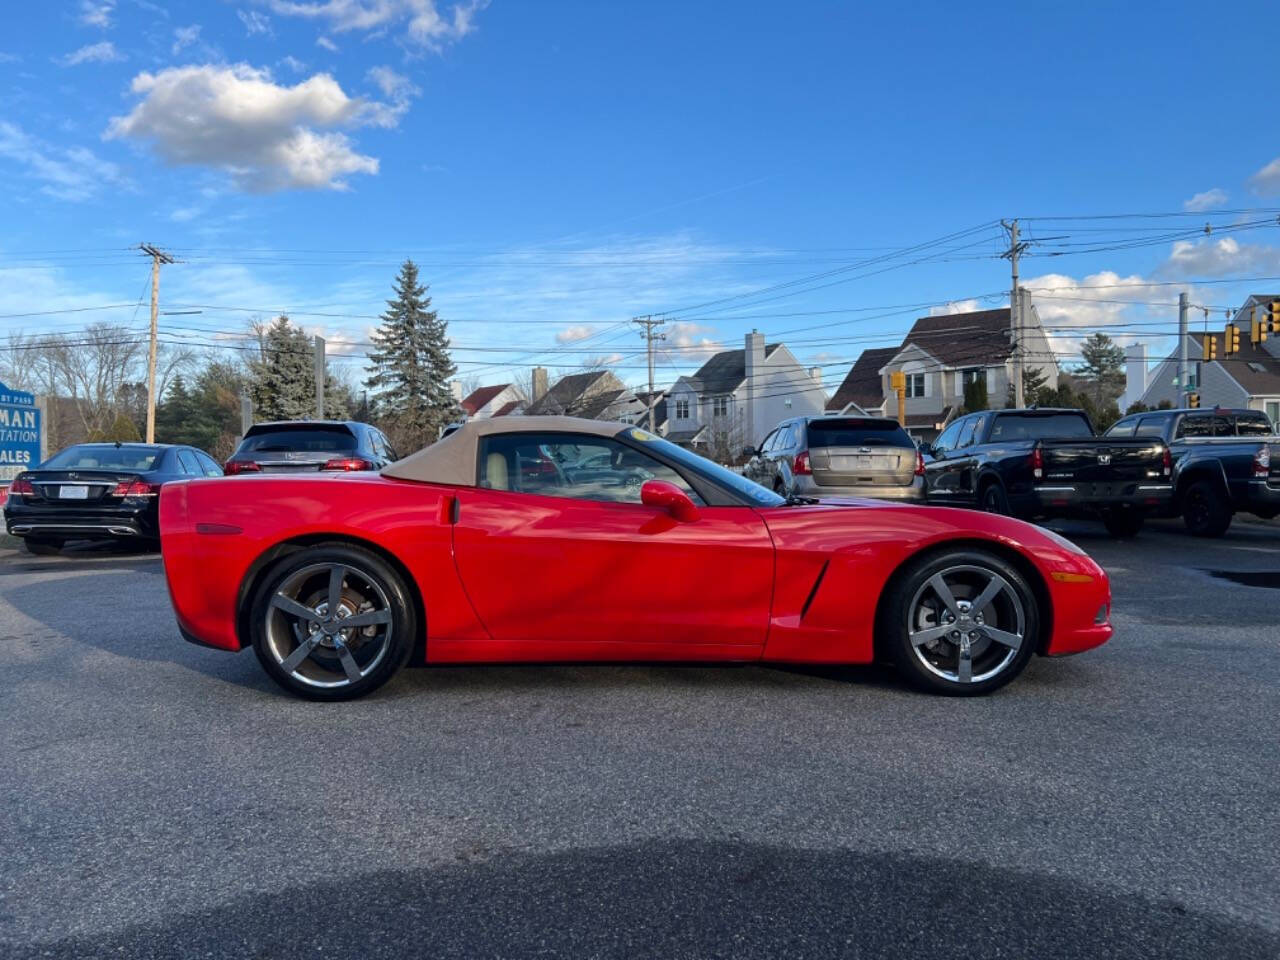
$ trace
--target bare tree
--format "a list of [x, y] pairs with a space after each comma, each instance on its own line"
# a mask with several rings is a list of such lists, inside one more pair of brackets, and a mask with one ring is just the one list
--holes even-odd
[[51, 338], [50, 350], [62, 387], [72, 400], [86, 434], [90, 436], [106, 435], [123, 409], [127, 385], [139, 383], [146, 351], [144, 338], [120, 324], [99, 322], [90, 325], [73, 340], [66, 337]]

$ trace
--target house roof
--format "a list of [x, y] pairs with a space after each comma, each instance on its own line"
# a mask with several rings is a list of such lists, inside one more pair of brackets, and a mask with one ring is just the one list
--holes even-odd
[[[701, 394], [714, 395], [731, 393], [745, 381], [745, 348], [719, 352], [709, 358], [692, 377], [686, 377]], [[782, 344], [774, 343], [765, 345], [765, 356], [767, 360]]]
[[606, 391], [583, 398], [575, 408], [575, 415], [590, 419], [603, 419], [605, 414], [614, 404], [625, 401], [629, 392], [624, 388], [623, 390]]
[[460, 405], [467, 414], [473, 415], [487, 404], [511, 384], [505, 383], [480, 387], [470, 393], [466, 398], [461, 401]]
[[[598, 370], [577, 374], [572, 374], [561, 378], [544, 394], [527, 406], [526, 413], [530, 415], [559, 414], [569, 411], [580, 404], [584, 393], [588, 390], [601, 378], [609, 375], [608, 371]], [[577, 408], [571, 411], [576, 415], [582, 413]]]
[[519, 406], [519, 401], [510, 401], [494, 412], [492, 416], [497, 417], [506, 416], [514, 412]]
[[952, 412], [952, 406], [947, 405], [940, 412], [923, 414], [907, 414], [905, 418], [906, 426], [927, 429], [937, 429], [938, 425], [946, 423]]
[[826, 410], [841, 411], [851, 402], [865, 409], [877, 408], [885, 401], [880, 371], [900, 349], [899, 347], [864, 349], [827, 405]]
[[[665, 395], [657, 394], [659, 398], [653, 406], [653, 430], [661, 430], [667, 420], [667, 400]], [[645, 407], [638, 415], [636, 424], [648, 427], [649, 423], [648, 419], [649, 405], [646, 400], [641, 398], [641, 394], [637, 394], [637, 397]], [[643, 396], [648, 397], [653, 395], [645, 394]]]
[[1010, 309], [1003, 308], [992, 310], [924, 317], [918, 318], [901, 345], [915, 344], [948, 367], [983, 366], [1003, 363], [1011, 355], [1010, 328]]
[[668, 433], [666, 439], [671, 442], [679, 444], [693, 442], [706, 430], [705, 426], [701, 426], [691, 430], [677, 431], [672, 431]]
[[[1280, 394], [1280, 359], [1268, 352], [1261, 346], [1251, 342], [1248, 327], [1241, 330], [1239, 353], [1228, 358], [1224, 353], [1225, 334], [1221, 332], [1209, 335], [1216, 342], [1217, 358], [1216, 363], [1251, 396], [1268, 396]], [[1203, 336], [1196, 338], [1201, 341], [1201, 349], [1203, 352]]]

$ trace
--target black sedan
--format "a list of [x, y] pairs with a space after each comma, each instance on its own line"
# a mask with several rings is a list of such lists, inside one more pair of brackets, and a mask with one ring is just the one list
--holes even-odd
[[37, 469], [19, 474], [11, 483], [4, 512], [8, 533], [23, 539], [31, 554], [55, 554], [69, 540], [119, 540], [153, 546], [159, 543], [158, 492], [164, 482], [202, 476], [222, 476], [222, 468], [205, 453], [192, 447], [157, 444], [88, 443], [70, 446], [47, 460]]

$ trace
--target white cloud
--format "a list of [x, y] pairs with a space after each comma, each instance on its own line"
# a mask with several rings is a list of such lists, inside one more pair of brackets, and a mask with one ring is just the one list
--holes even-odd
[[1280, 194], [1280, 157], [1278, 157], [1256, 172], [1248, 181], [1256, 193], [1266, 196], [1272, 196]]
[[172, 53], [176, 55], [184, 48], [197, 42], [200, 36], [201, 30], [201, 25], [193, 25], [185, 27], [179, 27], [174, 30], [174, 41], [171, 49]]
[[1025, 280], [1023, 284], [1030, 292], [1030, 299], [1047, 331], [1052, 351], [1061, 362], [1064, 356], [1078, 351], [1081, 339], [1100, 329], [1121, 345], [1133, 342], [1144, 328], [1128, 331], [1120, 325], [1154, 319], [1169, 319], [1176, 325], [1176, 293], [1139, 275], [1122, 276], [1112, 271], [1102, 271], [1079, 279], [1065, 275], [1049, 274]]
[[333, 52], [338, 52], [339, 48], [332, 40], [323, 35], [316, 38], [316, 44], [326, 50]]
[[559, 344], [567, 344], [583, 340], [597, 332], [598, 328], [594, 326], [586, 325], [574, 325], [559, 331], [555, 335], [555, 341]]
[[236, 10], [237, 15], [249, 35], [256, 35], [260, 34], [271, 35], [272, 31], [269, 18], [260, 12], [253, 10]]
[[1161, 275], [1176, 276], [1221, 276], [1237, 272], [1269, 273], [1280, 269], [1280, 248], [1254, 244], [1240, 244], [1233, 236], [1193, 242], [1181, 241], [1174, 243], [1170, 256], [1160, 269]]
[[112, 26], [112, 17], [116, 4], [116, 0], [81, 0], [80, 7], [80, 22], [85, 25], [106, 29]]
[[242, 64], [231, 66], [192, 66], [140, 73], [132, 82], [131, 91], [143, 99], [128, 115], [112, 118], [104, 137], [137, 139], [150, 142], [168, 164], [212, 167], [229, 173], [239, 188], [258, 192], [294, 188], [345, 189], [347, 175], [378, 173], [378, 159], [357, 153], [347, 135], [323, 129], [393, 124], [399, 108], [348, 96], [329, 74], [317, 74], [293, 86], [275, 84], [268, 70]]
[[197, 217], [203, 212], [203, 208], [197, 205], [180, 207], [173, 210], [170, 214], [170, 219], [176, 222], [187, 222]]
[[394, 100], [398, 100], [417, 95], [420, 91], [408, 77], [387, 66], [375, 66], [368, 71], [367, 75], [368, 79], [379, 87], [385, 96]]
[[1220, 188], [1213, 188], [1194, 195], [1184, 203], [1184, 209], [1191, 212], [1197, 212], [1215, 209], [1223, 206], [1228, 201], [1228, 194]]
[[306, 71], [307, 67], [306, 63], [290, 55], [286, 55], [277, 62], [284, 67], [296, 74], [300, 74]]
[[125, 56], [116, 49], [111, 41], [104, 41], [84, 46], [73, 52], [64, 56], [59, 62], [66, 66], [73, 66], [85, 63], [99, 63], [114, 62], [124, 60]]
[[277, 15], [297, 17], [325, 22], [328, 30], [338, 34], [356, 31], [367, 32], [398, 27], [407, 43], [436, 52], [474, 31], [476, 14], [487, 5], [488, 0], [467, 0], [455, 3], [447, 14], [441, 13], [436, 0], [265, 0]]
[[20, 62], [22, 58], [20, 55], [4, 52], [0, 52], [0, 63], [9, 63]]
[[668, 352], [675, 354], [682, 360], [703, 359], [725, 349], [724, 344], [719, 340], [706, 335], [714, 332], [713, 328], [691, 321], [673, 321], [660, 328], [665, 332]]
[[61, 200], [78, 201], [89, 199], [107, 184], [125, 182], [116, 164], [100, 159], [85, 147], [58, 148], [27, 134], [14, 124], [0, 120], [0, 158], [5, 158], [15, 163], [27, 177], [40, 183], [42, 193]]
[[943, 305], [930, 307], [929, 316], [935, 316], [974, 312], [983, 309], [978, 300], [972, 298], [956, 301], [951, 301]]

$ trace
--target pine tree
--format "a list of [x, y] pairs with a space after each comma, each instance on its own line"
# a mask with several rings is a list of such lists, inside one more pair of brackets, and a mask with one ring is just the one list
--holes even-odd
[[1085, 339], [1081, 346], [1082, 363], [1075, 376], [1087, 385], [1089, 395], [1097, 407], [1102, 408], [1108, 403], [1113, 403], [1123, 393], [1125, 385], [1125, 374], [1123, 368], [1125, 360], [1124, 350], [1105, 334], [1096, 333]]
[[259, 354], [249, 361], [249, 390], [255, 417], [257, 421], [306, 419], [315, 415], [314, 349], [312, 341], [301, 329], [292, 326], [287, 316], [282, 315], [259, 334]]
[[382, 316], [380, 328], [372, 336], [375, 348], [368, 358], [374, 371], [364, 384], [375, 392], [374, 401], [379, 417], [390, 424], [405, 447], [421, 446], [434, 441], [441, 427], [457, 415], [457, 407], [449, 387], [449, 380], [457, 373], [448, 351], [447, 325], [430, 306], [425, 286], [418, 284], [418, 267], [410, 260], [405, 260], [393, 285], [395, 296]]

